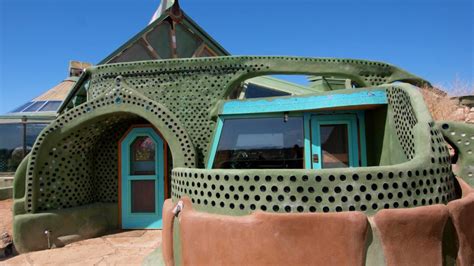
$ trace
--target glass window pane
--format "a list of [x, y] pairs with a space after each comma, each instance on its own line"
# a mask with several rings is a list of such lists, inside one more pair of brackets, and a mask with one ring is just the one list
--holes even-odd
[[124, 62], [152, 60], [153, 59], [148, 53], [145, 47], [139, 43], [134, 43], [132, 46], [126, 49], [120, 54], [111, 61], [114, 63]]
[[175, 26], [176, 46], [177, 58], [188, 58], [192, 56], [196, 49], [200, 46], [201, 42], [202, 42], [198, 36], [189, 30], [183, 24], [177, 23]]
[[62, 102], [60, 101], [50, 101], [44, 105], [39, 111], [56, 111], [60, 106]]
[[286, 168], [292, 169], [303, 168], [303, 119], [300, 117], [291, 117], [285, 122], [282, 114], [282, 117], [267, 118], [229, 119], [225, 120], [215, 157], [214, 159], [213, 168], [257, 169]]
[[322, 168], [332, 168], [349, 167], [349, 157], [348, 134], [348, 126], [345, 124], [335, 124], [333, 125], [321, 125], [320, 128], [321, 139], [322, 159]]
[[245, 98], [253, 98], [270, 97], [285, 96], [290, 95], [289, 93], [281, 91], [270, 89], [252, 84], [248, 84], [245, 93]]
[[149, 32], [147, 33], [146, 38], [148, 42], [158, 54], [162, 59], [167, 59], [172, 57], [172, 50], [171, 43], [172, 45], [171, 37], [171, 33], [172, 29], [170, 23], [166, 21], [163, 21], [157, 26]]
[[131, 180], [131, 213], [144, 213], [155, 212], [155, 180]]
[[40, 101], [36, 102], [24, 110], [23, 112], [34, 112], [38, 110], [45, 102], [46, 101]]
[[24, 104], [11, 111], [10, 113], [20, 112], [27, 107], [32, 104], [32, 102], [28, 102]]
[[38, 136], [41, 132], [47, 125], [48, 124], [26, 124], [26, 140], [25, 140], [28, 152], [31, 149]]
[[201, 49], [203, 50], [199, 52], [196, 56], [199, 57], [211, 57], [216, 55], [216, 53], [215, 53], [206, 46], [206, 47], [203, 48], [205, 49]]
[[155, 144], [153, 140], [149, 137], [145, 136], [141, 136], [136, 138], [132, 143], [130, 149], [130, 158], [131, 162], [130, 167], [131, 175], [155, 175]]
[[23, 158], [23, 140], [22, 142], [23, 134], [23, 124], [0, 124], [0, 172], [14, 172], [19, 164]]

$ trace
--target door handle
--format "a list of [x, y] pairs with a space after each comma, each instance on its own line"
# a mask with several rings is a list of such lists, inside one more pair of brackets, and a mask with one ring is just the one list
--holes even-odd
[[319, 155], [317, 154], [313, 154], [313, 163], [319, 163]]

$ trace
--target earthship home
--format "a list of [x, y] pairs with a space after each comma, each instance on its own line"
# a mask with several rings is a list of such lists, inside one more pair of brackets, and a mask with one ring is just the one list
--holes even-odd
[[[30, 153], [21, 163], [15, 175], [14, 192], [14, 240], [16, 248], [21, 252], [57, 247], [79, 239], [94, 237], [113, 229], [163, 229], [163, 246], [147, 258], [149, 263], [163, 262], [168, 265], [261, 264], [342, 264], [351, 265], [450, 264], [469, 265], [474, 263], [473, 246], [474, 185], [473, 126], [461, 123], [433, 121], [417, 88], [429, 82], [387, 63], [348, 59], [250, 56], [230, 56], [185, 15], [177, 3], [165, 1], [156, 20], [97, 66], [86, 68], [60, 108], [58, 117], [41, 132]], [[311, 76], [311, 86], [305, 87], [266, 77], [274, 74], [297, 74]], [[454, 158], [450, 157], [447, 142], [456, 150]], [[188, 59], [163, 59], [181, 57], [197, 57]]]

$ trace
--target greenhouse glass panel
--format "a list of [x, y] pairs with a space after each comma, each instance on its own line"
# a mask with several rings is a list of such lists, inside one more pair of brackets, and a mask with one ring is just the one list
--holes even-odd
[[36, 112], [40, 107], [44, 105], [45, 101], [39, 101], [37, 102], [36, 102], [24, 110], [22, 111], [25, 112]]
[[39, 111], [45, 112], [48, 111], [57, 111], [57, 110], [60, 106], [62, 102], [63, 101], [48, 101]]
[[23, 124], [0, 124], [0, 130], [1, 134], [0, 141], [0, 172], [14, 172], [20, 163], [23, 158], [24, 154], [23, 147]]

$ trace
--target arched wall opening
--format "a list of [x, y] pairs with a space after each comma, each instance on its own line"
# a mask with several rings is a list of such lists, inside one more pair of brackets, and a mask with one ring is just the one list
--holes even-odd
[[[25, 210], [30, 213], [75, 207], [95, 202], [111, 202], [115, 195], [110, 189], [112, 182], [96, 183], [103, 179], [95, 176], [111, 176], [116, 175], [117, 169], [111, 162], [117, 161], [112, 152], [112, 146], [131, 124], [140, 123], [149, 123], [160, 132], [164, 140], [168, 143], [172, 156], [173, 167], [195, 167], [195, 149], [186, 131], [174, 114], [165, 107], [158, 103], [149, 103], [152, 107], [144, 104], [140, 105], [126, 102], [118, 102], [112, 101], [104, 103], [104, 99], [98, 99], [70, 110], [57, 118], [40, 136], [35, 144], [34, 150], [28, 164], [28, 170], [26, 176]], [[97, 161], [97, 156], [107, 159]]]
[[[51, 230], [51, 243], [57, 246], [66, 244], [64, 238], [68, 241], [94, 237], [120, 227], [119, 189], [118, 184], [119, 180], [118, 147], [119, 141], [132, 125], [150, 125], [156, 129], [169, 146], [168, 173], [176, 164], [176, 157], [184, 158], [183, 153], [188, 152], [182, 145], [180, 140], [188, 140], [186, 133], [176, 134], [160, 120], [154, 119], [154, 114], [146, 115], [125, 105], [119, 107], [111, 105], [95, 109], [80, 115], [69, 115], [75, 118], [68, 121], [60, 117], [47, 128], [41, 135], [30, 158], [26, 172], [25, 209], [28, 213], [20, 212], [15, 213], [15, 243], [20, 252], [24, 252], [48, 248], [44, 236], [45, 230]], [[183, 159], [177, 165], [183, 167]], [[170, 191], [168, 188], [166, 198], [169, 197]], [[22, 196], [17, 199], [23, 201]]]
[[[67, 134], [56, 142], [50, 153], [52, 160], [44, 163], [44, 167], [38, 172], [39, 190], [37, 199], [39, 211], [69, 208], [94, 203], [119, 203], [119, 157], [118, 146], [125, 133], [135, 125], [148, 126], [154, 128], [163, 139], [166, 146], [168, 145], [160, 130], [149, 121], [136, 114], [124, 112], [115, 112], [100, 116], [69, 130]], [[169, 178], [173, 164], [172, 149], [164, 149], [168, 151], [167, 164], [165, 178]], [[170, 189], [165, 188], [166, 194], [164, 198], [168, 198]], [[165, 184], [170, 184], [169, 180], [165, 180]]]

